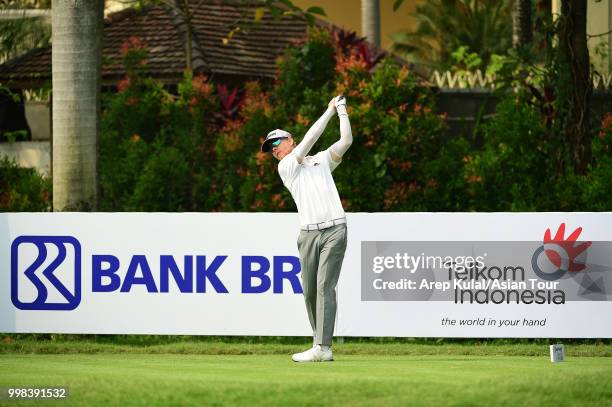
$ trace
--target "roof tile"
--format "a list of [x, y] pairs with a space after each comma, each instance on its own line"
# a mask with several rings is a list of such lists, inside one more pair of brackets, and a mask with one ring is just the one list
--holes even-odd
[[[239, 18], [253, 13], [256, 5], [240, 5], [236, 3], [220, 4], [212, 0], [208, 0], [193, 14], [194, 50], [193, 57], [194, 63], [199, 57], [203, 72], [210, 73], [241, 75], [248, 77], [273, 77], [276, 71], [275, 60], [289, 44], [304, 39], [307, 27], [305, 22], [287, 18], [275, 20], [266, 13], [261, 25], [248, 33], [238, 32], [226, 46], [223, 40]], [[154, 76], [174, 77], [176, 81], [180, 80], [185, 67], [184, 26], [173, 15], [172, 11], [164, 6], [155, 6], [140, 10], [126, 9], [110, 15], [105, 21], [103, 39], [104, 62], [102, 69], [103, 80], [110, 81], [125, 75], [120, 52], [122, 44], [132, 36], [140, 37], [148, 47], [148, 73]], [[33, 50], [0, 66], [0, 82], [6, 82], [11, 79], [16, 83], [40, 84], [51, 79], [51, 46]]]

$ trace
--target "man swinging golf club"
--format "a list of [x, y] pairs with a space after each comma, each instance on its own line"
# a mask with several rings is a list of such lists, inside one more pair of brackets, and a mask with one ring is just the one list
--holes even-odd
[[[309, 129], [300, 143], [296, 145], [291, 133], [278, 129], [270, 132], [261, 147], [264, 152], [271, 151], [273, 156], [279, 160], [278, 170], [283, 183], [290, 192], [297, 206], [301, 229], [297, 243], [301, 265], [301, 277], [308, 317], [313, 330], [313, 347], [303, 352], [294, 354], [291, 360], [300, 362], [333, 361], [331, 346], [336, 314], [336, 288], [347, 243], [347, 228], [345, 214], [331, 173], [340, 163], [344, 155], [352, 143], [352, 134], [346, 107], [346, 99], [342, 96], [338, 96], [331, 100], [326, 111]], [[340, 139], [327, 149], [312, 156], [307, 155], [326, 127], [335, 110], [338, 114], [340, 122]]]

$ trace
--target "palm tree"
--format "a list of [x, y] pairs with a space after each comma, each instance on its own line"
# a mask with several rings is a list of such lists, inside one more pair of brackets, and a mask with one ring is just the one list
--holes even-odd
[[408, 60], [437, 69], [448, 69], [454, 64], [451, 54], [461, 46], [467, 46], [471, 52], [477, 53], [486, 66], [492, 54], [502, 54], [511, 46], [512, 34], [512, 24], [509, 18], [511, 7], [511, 0], [426, 0], [416, 8], [414, 15], [418, 23], [417, 31], [408, 33], [399, 33], [393, 36], [394, 43], [392, 49], [402, 55]]
[[532, 19], [531, 0], [514, 0], [512, 13], [513, 27], [513, 47], [517, 48], [522, 47], [528, 44], [532, 41], [533, 34], [532, 23]]
[[65, 0], [52, 0], [52, 92], [53, 146], [53, 207], [55, 211], [78, 210], [97, 210], [98, 193], [97, 156], [99, 133], [100, 92], [101, 72], [101, 54], [104, 0], [81, 1]]
[[362, 20], [362, 34], [371, 43], [380, 46], [380, 11], [379, 0], [361, 0]]

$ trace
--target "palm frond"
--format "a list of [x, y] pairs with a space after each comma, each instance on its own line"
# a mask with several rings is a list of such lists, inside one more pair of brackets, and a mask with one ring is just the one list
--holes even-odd
[[410, 33], [406, 32], [392, 36], [393, 42], [392, 49], [410, 60], [416, 58], [427, 58], [427, 64], [443, 68], [451, 66], [454, 62], [450, 54], [461, 46], [467, 46], [471, 52], [477, 53], [486, 65], [492, 54], [503, 54], [511, 44], [512, 38], [512, 22], [510, 16], [511, 0], [427, 0], [417, 6], [413, 17], [417, 23], [416, 29]]

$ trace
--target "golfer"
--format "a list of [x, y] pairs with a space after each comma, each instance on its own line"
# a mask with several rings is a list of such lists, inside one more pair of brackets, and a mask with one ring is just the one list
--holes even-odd
[[[261, 147], [264, 152], [271, 151], [273, 156], [279, 161], [278, 170], [284, 185], [290, 192], [297, 206], [301, 229], [297, 243], [301, 264], [301, 277], [307, 312], [313, 331], [313, 348], [293, 355], [292, 360], [298, 362], [332, 361], [333, 357], [331, 347], [336, 314], [336, 288], [347, 243], [347, 228], [345, 214], [331, 173], [340, 163], [344, 155], [352, 143], [352, 134], [346, 107], [346, 100], [342, 95], [331, 100], [326, 111], [309, 129], [301, 142], [297, 144], [290, 133], [279, 129], [270, 132]], [[340, 139], [327, 149], [312, 156], [307, 155], [325, 129], [327, 124], [334, 114], [334, 110], [338, 113], [340, 124]]]

